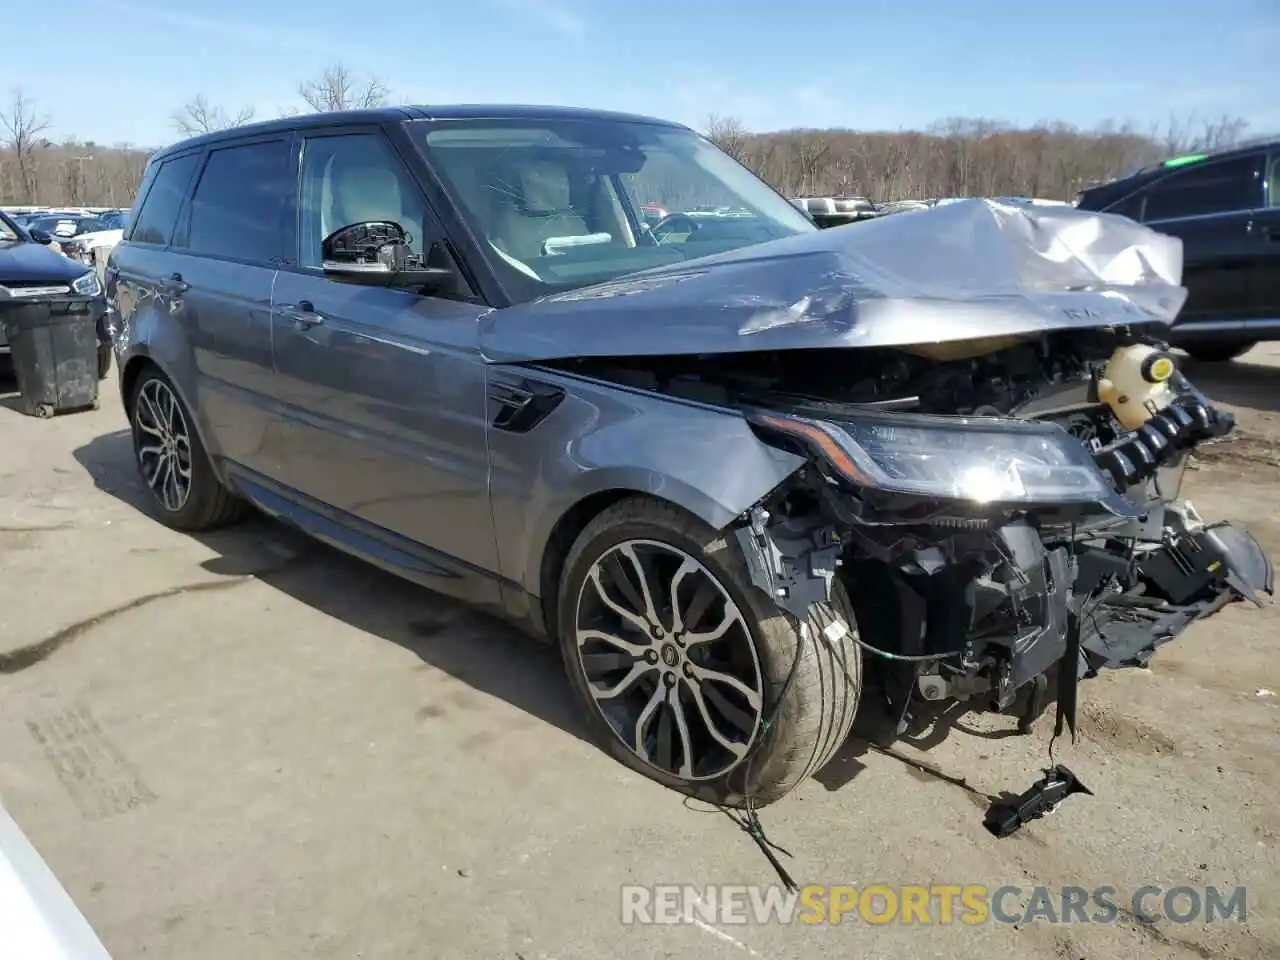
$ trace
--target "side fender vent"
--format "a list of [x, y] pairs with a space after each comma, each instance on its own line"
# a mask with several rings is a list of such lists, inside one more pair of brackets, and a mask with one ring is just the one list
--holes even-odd
[[512, 433], [527, 433], [544, 420], [564, 399], [565, 391], [560, 387], [528, 379], [522, 379], [514, 381], [493, 380], [487, 385], [493, 426], [497, 429]]

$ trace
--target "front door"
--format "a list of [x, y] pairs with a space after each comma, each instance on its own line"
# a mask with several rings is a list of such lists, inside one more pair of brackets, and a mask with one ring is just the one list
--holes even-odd
[[[419, 254], [439, 235], [419, 189], [386, 139], [376, 130], [350, 132], [306, 137], [301, 153], [297, 266], [278, 273], [273, 300], [274, 355], [283, 434], [277, 449], [288, 484], [301, 493], [376, 528], [424, 546], [430, 555], [463, 571], [494, 573], [498, 567], [488, 492], [485, 368], [479, 357], [477, 320], [488, 309], [475, 303], [331, 281], [321, 273], [321, 240], [338, 227], [374, 219], [400, 222]], [[472, 599], [497, 601], [496, 582], [491, 596]], [[464, 593], [441, 581], [440, 590]]]

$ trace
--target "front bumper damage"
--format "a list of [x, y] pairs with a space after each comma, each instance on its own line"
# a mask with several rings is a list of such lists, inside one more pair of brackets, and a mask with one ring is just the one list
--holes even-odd
[[965, 701], [989, 710], [1018, 714], [1024, 733], [1054, 698], [1073, 715], [1075, 683], [1104, 669], [1146, 666], [1159, 647], [1237, 598], [1262, 606], [1275, 589], [1272, 564], [1252, 534], [1229, 523], [1205, 523], [1191, 505], [1162, 488], [1197, 444], [1226, 437], [1235, 422], [1178, 375], [1179, 397], [1134, 430], [1123, 430], [1111, 443], [1086, 448], [1098, 470], [1112, 481], [1117, 494], [1087, 510], [1046, 504], [1011, 509], [994, 504], [921, 504], [852, 490], [832, 476], [831, 453], [811, 448], [822, 478], [808, 483], [821, 508], [795, 511], [780, 501], [756, 506], [736, 532], [754, 583], [797, 617], [828, 596], [835, 577], [843, 578], [854, 606], [863, 649], [879, 656], [884, 672], [882, 687], [900, 735], [929, 713], [921, 703]]

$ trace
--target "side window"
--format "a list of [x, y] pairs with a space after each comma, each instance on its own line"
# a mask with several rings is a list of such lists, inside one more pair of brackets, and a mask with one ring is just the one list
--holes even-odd
[[149, 163], [145, 168], [134, 202], [129, 211], [123, 215], [123, 240], [131, 240], [140, 207], [145, 201], [162, 165], [157, 163]]
[[1227, 213], [1256, 208], [1261, 202], [1258, 157], [1250, 156], [1188, 168], [1164, 179], [1148, 190], [1144, 218], [1147, 222], [1172, 218], [1219, 213]]
[[135, 243], [166, 245], [170, 242], [186, 190], [200, 158], [200, 154], [190, 154], [164, 162], [154, 176], [153, 181], [138, 210], [131, 229], [130, 240]]
[[338, 228], [360, 222], [380, 220], [397, 222], [406, 230], [412, 250], [419, 255], [426, 254], [425, 239], [430, 223], [422, 196], [395, 154], [380, 135], [362, 133], [309, 138], [304, 145], [301, 169], [302, 188], [299, 212], [299, 264], [306, 267], [320, 267], [322, 263], [322, 240]]
[[263, 263], [283, 255], [283, 228], [294, 191], [294, 181], [290, 169], [290, 141], [282, 139], [225, 148], [211, 151], [192, 198], [185, 248], [193, 252]]
[[1143, 208], [1144, 192], [1138, 192], [1107, 208], [1107, 212], [1123, 215], [1137, 221], [1141, 221], [1143, 214]]
[[1269, 207], [1280, 208], [1280, 154], [1271, 155], [1267, 179]]

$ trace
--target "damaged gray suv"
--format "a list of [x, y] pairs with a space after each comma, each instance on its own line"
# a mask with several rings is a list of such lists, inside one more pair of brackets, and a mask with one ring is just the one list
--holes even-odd
[[1244, 530], [1203, 521], [1177, 494], [1188, 451], [1229, 433], [1233, 421], [1180, 374], [1161, 338], [1184, 301], [1179, 242], [1114, 215], [973, 201], [821, 232], [801, 212], [694, 131], [658, 120], [585, 111], [499, 107], [390, 109], [295, 118], [205, 135], [155, 155], [106, 278], [119, 314], [114, 341], [139, 470], [165, 523], [194, 531], [233, 521], [248, 504], [396, 573], [515, 621], [561, 646], [572, 689], [604, 746], [621, 761], [668, 786], [730, 806], [777, 800], [828, 762], [849, 734], [866, 683], [874, 680], [902, 730], [939, 701], [1017, 713], [1029, 724], [1055, 699], [1069, 713], [1080, 680], [1106, 667], [1145, 664], [1157, 646], [1237, 597], [1260, 602], [1272, 588], [1271, 564]]

